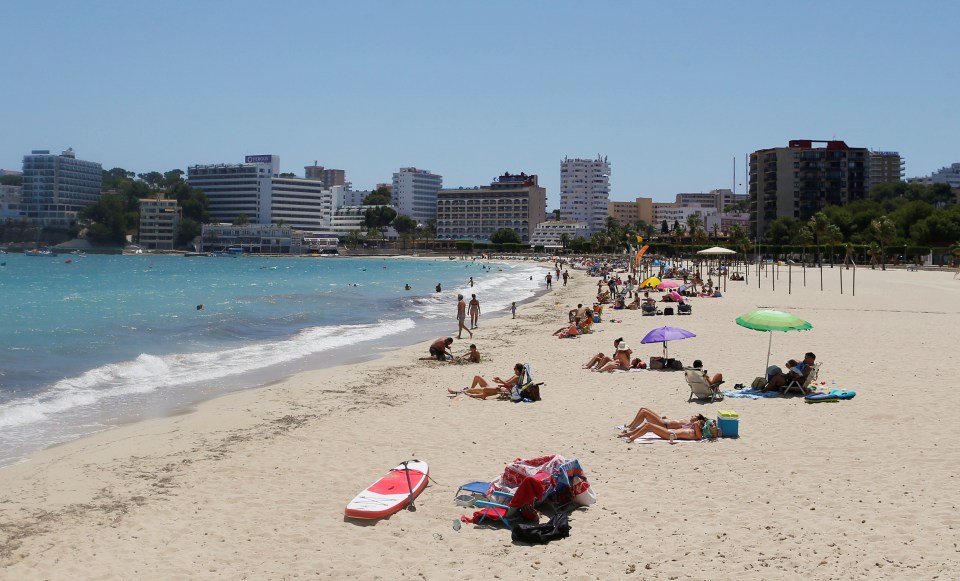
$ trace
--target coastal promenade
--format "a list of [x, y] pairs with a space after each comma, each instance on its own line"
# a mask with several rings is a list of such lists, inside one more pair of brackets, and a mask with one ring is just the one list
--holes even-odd
[[[606, 311], [594, 334], [562, 341], [551, 336], [578, 302], [592, 303], [597, 281], [576, 270], [571, 282], [518, 307], [517, 318], [482, 316], [473, 338], [486, 360], [474, 365], [419, 361], [429, 343], [388, 351], [377, 360], [306, 373], [266, 387], [221, 397], [179, 415], [127, 425], [38, 453], [25, 463], [0, 469], [0, 579], [523, 579], [542, 576], [569, 579], [905, 579], [956, 578], [960, 572], [957, 544], [960, 449], [950, 440], [960, 399], [951, 357], [960, 338], [960, 283], [951, 273], [859, 269], [855, 296], [839, 293], [838, 269], [825, 269], [825, 290], [820, 292], [818, 273], [809, 269], [806, 288], [795, 270], [789, 296], [784, 270], [773, 291], [769, 278], [729, 284], [722, 299], [694, 299], [691, 317], [641, 317], [639, 311]], [[735, 317], [760, 307], [787, 310], [811, 322], [814, 330], [774, 335], [772, 364], [815, 351], [824, 387], [857, 390], [853, 401], [808, 405], [799, 398], [688, 403], [683, 373], [651, 371], [601, 374], [579, 368], [593, 353], [611, 351], [614, 338], [623, 337], [640, 358], [658, 355], [662, 347], [638, 342], [649, 329], [667, 324], [692, 330], [698, 337], [670, 344], [670, 354], [688, 364], [699, 358], [710, 372], [724, 372], [726, 389], [762, 374], [769, 337], [735, 325]], [[469, 511], [453, 504], [454, 491], [465, 481], [494, 479], [510, 460], [552, 453], [578, 458], [599, 498], [597, 504], [571, 515], [571, 537], [542, 546], [513, 545], [508, 531], [465, 524], [456, 532], [452, 522]], [[627, 422], [642, 405], [674, 418], [732, 408], [740, 413], [740, 438], [707, 443], [629, 445], [616, 438], [614, 426]], [[417, 500], [417, 510], [368, 524], [344, 521], [343, 507], [359, 490], [408, 457], [428, 460], [433, 481]], [[536, 381], [544, 381], [542, 403], [527, 404], [447, 398], [446, 391], [467, 386], [474, 374], [505, 377], [517, 361], [531, 364]], [[471, 340], [455, 341], [454, 353], [463, 353]], [[456, 322], [451, 312], [449, 335], [455, 336]]]

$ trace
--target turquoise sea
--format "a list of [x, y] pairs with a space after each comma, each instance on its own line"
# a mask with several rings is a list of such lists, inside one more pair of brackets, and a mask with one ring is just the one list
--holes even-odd
[[[32, 451], [124, 422], [159, 416], [229, 391], [256, 386], [301, 371], [375, 356], [380, 350], [455, 332], [456, 293], [477, 294], [484, 313], [492, 313], [533, 296], [542, 286], [541, 270], [530, 262], [316, 258], [296, 258], [64, 255], [48, 258], [0, 254], [0, 299], [3, 307], [0, 328], [0, 465], [15, 461]], [[464, 351], [467, 344], [455, 346], [455, 352]]]

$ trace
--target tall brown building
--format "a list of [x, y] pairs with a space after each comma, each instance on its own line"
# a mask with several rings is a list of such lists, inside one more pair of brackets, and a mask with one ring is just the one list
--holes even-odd
[[[750, 156], [749, 181], [749, 194], [751, 206], [751, 229], [753, 234], [763, 236], [771, 222], [780, 217], [787, 216], [804, 221], [828, 205], [840, 206], [865, 197], [869, 187], [870, 153], [866, 148], [852, 148], [842, 141], [791, 140], [787, 147], [764, 149], [753, 152]], [[825, 146], [814, 147], [815, 143]]]
[[320, 166], [316, 162], [311, 166], [305, 166], [305, 178], [308, 179], [321, 181], [324, 187], [329, 189], [335, 186], [344, 186], [346, 182], [345, 179], [345, 170], [337, 169], [331, 169]]

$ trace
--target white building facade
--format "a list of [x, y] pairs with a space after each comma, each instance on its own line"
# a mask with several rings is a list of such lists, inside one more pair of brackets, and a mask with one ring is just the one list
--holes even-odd
[[11, 220], [18, 221], [23, 217], [21, 211], [21, 196], [22, 186], [16, 186], [0, 185], [0, 220]]
[[21, 209], [25, 218], [37, 225], [65, 228], [75, 221], [78, 213], [82, 208], [97, 203], [101, 195], [102, 177], [102, 168], [100, 163], [76, 159], [73, 149], [68, 149], [59, 155], [52, 154], [47, 150], [33, 150], [30, 155], [24, 156], [21, 198]]
[[247, 155], [243, 164], [228, 164], [196, 165], [188, 167], [187, 182], [192, 186], [202, 189], [210, 201], [209, 213], [211, 222], [231, 222], [240, 215], [245, 215], [253, 224], [267, 224], [282, 223], [298, 229], [311, 230], [323, 230], [329, 228], [333, 207], [333, 194], [320, 180], [280, 177], [280, 157], [273, 155]]
[[530, 246], [542, 246], [545, 248], [560, 248], [564, 245], [561, 242], [563, 235], [566, 235], [570, 241], [580, 237], [588, 239], [591, 233], [589, 228], [586, 223], [581, 222], [562, 220], [553, 220], [539, 223], [536, 227], [530, 241]]
[[432, 173], [428, 170], [423, 170], [412, 167], [400, 168], [399, 172], [393, 174], [392, 191], [392, 202], [399, 214], [406, 215], [420, 223], [437, 218], [437, 193], [442, 187], [442, 176]]
[[586, 223], [592, 231], [598, 231], [604, 228], [608, 214], [610, 165], [606, 157], [598, 156], [596, 160], [564, 158], [561, 163], [560, 219]]

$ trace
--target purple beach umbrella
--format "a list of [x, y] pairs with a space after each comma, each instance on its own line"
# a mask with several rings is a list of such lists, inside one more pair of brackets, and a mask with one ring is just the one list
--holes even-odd
[[662, 342], [664, 350], [664, 359], [668, 358], [667, 342], [670, 341], [696, 337], [694, 333], [680, 328], [665, 326], [664, 327], [653, 329], [644, 336], [640, 343], [646, 344]]

